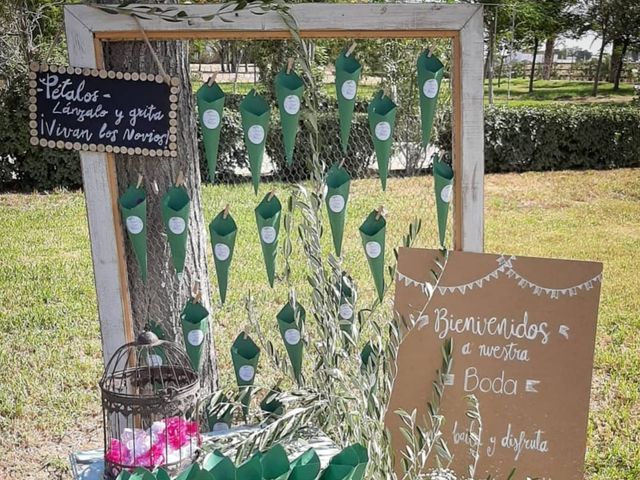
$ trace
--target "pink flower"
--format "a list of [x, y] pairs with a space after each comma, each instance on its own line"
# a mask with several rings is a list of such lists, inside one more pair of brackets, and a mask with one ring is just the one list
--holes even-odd
[[127, 447], [118, 439], [112, 438], [110, 441], [109, 446], [105, 455], [105, 460], [112, 463], [119, 464], [126, 464], [129, 458], [130, 453]]
[[147, 452], [137, 457], [134, 462], [135, 466], [140, 466], [144, 467], [153, 468], [160, 466], [164, 463], [164, 445], [162, 441], [156, 441]]
[[186, 421], [185, 419], [178, 417], [171, 417], [165, 420], [166, 427], [165, 432], [167, 442], [172, 449], [176, 450], [188, 443], [190, 438], [199, 435], [199, 426], [196, 422]]

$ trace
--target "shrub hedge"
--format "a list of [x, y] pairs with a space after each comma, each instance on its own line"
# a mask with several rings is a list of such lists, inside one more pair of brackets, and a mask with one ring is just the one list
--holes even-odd
[[[485, 111], [485, 169], [486, 173], [581, 169], [605, 169], [640, 166], [640, 109], [632, 106], [554, 106], [528, 107], [490, 107]], [[81, 185], [81, 175], [78, 155], [74, 152], [61, 151], [31, 146], [29, 142], [27, 82], [20, 79], [8, 82], [0, 94], [0, 191], [13, 190], [49, 190], [57, 187], [75, 188]], [[219, 155], [217, 181], [229, 181], [236, 178], [235, 170], [248, 167], [237, 105], [239, 96], [228, 96]], [[346, 157], [345, 167], [355, 176], [361, 176], [366, 169], [366, 163], [373, 151], [365, 110], [366, 106], [361, 103], [356, 110], [351, 136], [354, 140]], [[272, 111], [272, 124], [267, 145], [267, 152], [286, 178], [293, 180], [306, 178], [306, 166], [297, 162], [291, 167], [286, 166], [281, 145], [277, 111]], [[323, 140], [322, 158], [338, 158], [339, 141], [337, 118], [330, 111], [334, 110], [329, 102], [321, 108], [318, 121]], [[296, 158], [310, 158], [308, 137], [303, 129], [297, 136]], [[451, 126], [448, 118], [439, 127], [440, 148], [449, 150], [451, 142]], [[205, 181], [208, 176], [204, 155], [201, 155], [201, 170]]]

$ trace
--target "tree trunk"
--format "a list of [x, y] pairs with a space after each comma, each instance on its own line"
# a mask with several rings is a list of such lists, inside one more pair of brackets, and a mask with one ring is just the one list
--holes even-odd
[[498, 85], [497, 83], [498, 89], [501, 85], [502, 75], [503, 71], [505, 55], [503, 54], [501, 54], [500, 58], [500, 62], [498, 70]]
[[603, 39], [601, 47], [599, 51], [599, 54], [595, 72], [592, 92], [592, 96], [597, 96], [598, 92], [599, 80], [603, 58], [604, 50], [606, 46], [605, 38], [603, 34]]
[[617, 71], [620, 65], [621, 55], [623, 40], [619, 37], [613, 39], [611, 56], [610, 61], [610, 69], [608, 77], [608, 81], [612, 83], [615, 82]]
[[615, 73], [613, 89], [615, 91], [619, 91], [620, 83], [624, 65], [624, 58], [627, 52], [628, 47], [630, 42], [628, 38], [625, 38], [624, 43], [623, 41], [622, 49], [616, 71]]
[[533, 93], [533, 85], [535, 73], [536, 62], [538, 46], [539, 46], [539, 41], [537, 37], [534, 40], [533, 55], [531, 68], [529, 80], [529, 93]]
[[[141, 281], [134, 254], [126, 241], [126, 261], [135, 334], [144, 329], [148, 322], [154, 322], [161, 327], [167, 339], [184, 346], [180, 317], [181, 312], [191, 293], [192, 286], [199, 282], [203, 305], [211, 312], [206, 251], [207, 236], [201, 201], [199, 155], [195, 132], [197, 131], [194, 103], [189, 73], [188, 41], [150, 42], [166, 73], [180, 80], [180, 92], [178, 98], [178, 132], [177, 136], [178, 156], [169, 158], [116, 155], [116, 171], [120, 194], [130, 185], [136, 183], [139, 173], [144, 177], [143, 184], [147, 193], [147, 232], [148, 276], [146, 284]], [[175, 182], [180, 171], [184, 173], [185, 185], [191, 199], [186, 257], [182, 278], [178, 278], [170, 258], [169, 246], [164, 231], [161, 214], [161, 197]], [[132, 72], [160, 73], [145, 42], [103, 43], [105, 68], [117, 71]], [[211, 334], [205, 339], [205, 352], [201, 375], [201, 382], [205, 395], [217, 387], [216, 357]], [[112, 0], [100, 0], [101, 3], [112, 3]], [[158, 194], [153, 189], [154, 182], [158, 188]]]
[[556, 37], [554, 34], [546, 39], [544, 60], [543, 73], [543, 80], [550, 80], [551, 78], [553, 68], [554, 52]]

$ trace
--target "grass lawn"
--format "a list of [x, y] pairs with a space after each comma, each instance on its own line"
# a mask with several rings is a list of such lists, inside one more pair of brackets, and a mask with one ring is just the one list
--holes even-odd
[[[592, 96], [592, 89], [593, 83], [589, 81], [545, 80], [535, 80], [533, 92], [529, 94], [528, 87], [529, 83], [528, 79], [517, 78], [511, 80], [511, 98], [508, 105], [529, 105], [534, 106], [543, 103], [566, 103], [587, 104], [592, 103], [621, 104], [629, 102], [634, 96], [634, 85], [622, 83], [618, 91], [613, 91], [613, 84], [608, 82], [600, 82], [597, 98]], [[504, 78], [500, 86], [494, 81], [495, 104], [506, 104], [508, 91], [507, 80]], [[485, 101], [487, 101], [487, 84], [485, 80]]]
[[[68, 478], [66, 455], [71, 449], [101, 445], [100, 408], [97, 384], [102, 367], [96, 305], [83, 196], [78, 192], [43, 195], [0, 194], [0, 307], [0, 479], [39, 478]], [[489, 175], [486, 179], [486, 251], [516, 254], [599, 260], [605, 264], [589, 429], [587, 477], [592, 480], [638, 480], [640, 471], [640, 296], [640, 169], [597, 172], [571, 172]], [[280, 282], [273, 291], [268, 289], [255, 232], [253, 209], [257, 201], [248, 185], [204, 187], [205, 218], [210, 219], [228, 201], [240, 229], [230, 281], [228, 304], [213, 311], [213, 327], [223, 385], [231, 383], [229, 345], [245, 321], [243, 298], [249, 291], [255, 297], [262, 324], [276, 338], [273, 318], [287, 298], [287, 287]], [[353, 181], [344, 248], [348, 267], [360, 287], [365, 304], [373, 298], [373, 288], [356, 229], [369, 210], [383, 202], [388, 208], [387, 260], [415, 214], [424, 218], [419, 246], [433, 246], [436, 238], [431, 178], [391, 179], [386, 194], [381, 193], [378, 179]], [[296, 284], [303, 284], [305, 271], [298, 245], [291, 261]], [[329, 249], [329, 235], [324, 235], [325, 247]], [[267, 369], [258, 376], [270, 377]]]

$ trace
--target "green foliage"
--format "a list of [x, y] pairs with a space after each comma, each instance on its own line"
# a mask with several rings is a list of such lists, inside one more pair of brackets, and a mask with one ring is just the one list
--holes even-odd
[[[485, 113], [485, 173], [564, 170], [573, 169], [608, 169], [640, 166], [640, 110], [630, 107], [586, 107], [574, 106], [554, 107], [530, 107], [514, 108], [498, 107], [488, 108]], [[450, 128], [447, 121], [440, 125], [441, 133], [441, 148], [450, 149]]]
[[0, 90], [0, 146], [0, 190], [49, 190], [59, 187], [78, 188], [81, 184], [81, 176], [79, 156], [76, 152], [44, 148], [30, 145], [28, 101], [28, 85], [26, 77], [19, 75], [7, 81], [6, 89]]

